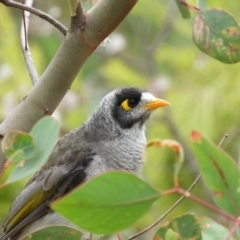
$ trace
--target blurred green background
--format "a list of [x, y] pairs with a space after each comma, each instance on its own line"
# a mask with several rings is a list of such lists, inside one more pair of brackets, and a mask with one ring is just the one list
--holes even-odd
[[[193, 13], [191, 19], [183, 20], [174, 1], [156, 0], [141, 0], [115, 31], [109, 37], [111, 42], [104, 46], [100, 46], [87, 61], [79, 73], [74, 83], [54, 114], [61, 123], [61, 135], [81, 125], [91, 114], [102, 97], [107, 93], [116, 88], [133, 86], [149, 90], [156, 96], [165, 99], [171, 103], [171, 107], [157, 111], [147, 125], [147, 139], [175, 139], [183, 145], [185, 152], [185, 162], [180, 177], [181, 186], [187, 189], [193, 181], [197, 174], [197, 168], [194, 157], [189, 136], [193, 129], [198, 130], [218, 144], [225, 133], [229, 133], [229, 137], [222, 146], [237, 162], [239, 158], [240, 104], [239, 90], [240, 86], [240, 77], [239, 64], [227, 65], [211, 58], [199, 51], [192, 41], [192, 33]], [[20, 48], [19, 36], [21, 21], [21, 11], [0, 5], [0, 85], [0, 99], [1, 103], [0, 114], [1, 122], [11, 112], [18, 103], [28, 92], [31, 87], [31, 83]], [[33, 15], [30, 23], [29, 42], [35, 64], [40, 76], [48, 65], [63, 40], [62, 34], [50, 24]], [[143, 169], [142, 176], [151, 185], [160, 191], [166, 190], [173, 187], [173, 165], [176, 160], [176, 155], [169, 149], [148, 149], [147, 154], [147, 159]], [[147, 226], [163, 213], [178, 199], [180, 195], [162, 196], [162, 199], [155, 203], [149, 212], [131, 228], [123, 232], [123, 236], [129, 236]], [[67, 0], [53, 1], [36, 1], [34, 6], [50, 14], [68, 27], [70, 23], [68, 5]], [[11, 203], [28, 180], [12, 184], [2, 189], [0, 193], [0, 224], [6, 215]], [[186, 198], [168, 217], [174, 216], [187, 212], [194, 212], [200, 215], [207, 215], [224, 224], [228, 224], [225, 220]], [[240, 2], [227, 0], [223, 1], [209, 0], [208, 5], [213, 8], [222, 8], [229, 11], [240, 21]], [[200, 182], [194, 189], [193, 193], [202, 198], [211, 201]], [[91, 7], [90, 1], [84, 0], [83, 5], [86, 11]], [[196, 1], [188, 1], [195, 5]], [[147, 239], [146, 235], [141, 239]]]

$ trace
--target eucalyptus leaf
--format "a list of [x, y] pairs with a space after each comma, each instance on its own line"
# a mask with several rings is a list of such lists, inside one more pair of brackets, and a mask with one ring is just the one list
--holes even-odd
[[235, 63], [240, 61], [240, 28], [237, 22], [233, 16], [225, 10], [217, 9], [206, 10], [200, 11], [196, 14], [194, 22], [193, 31], [193, 39], [198, 48], [202, 51], [214, 58], [224, 63]]
[[194, 150], [196, 154], [196, 159], [198, 163], [204, 181], [211, 191], [218, 206], [220, 207], [232, 215], [237, 217], [240, 213], [240, 181], [239, 183], [240, 176], [240, 172], [238, 167], [235, 161], [226, 153], [211, 142], [200, 133], [196, 131], [192, 131], [191, 137], [193, 144]]
[[34, 155], [26, 161], [22, 162], [15, 167], [8, 178], [5, 184], [8, 184], [34, 174], [39, 168], [48, 158], [51, 153], [52, 150], [56, 143], [58, 137], [59, 129], [59, 123], [51, 117], [44, 117], [36, 123], [36, 124], [30, 132], [30, 134], [33, 138], [36, 145], [36, 149]]
[[108, 234], [117, 232], [130, 226], [144, 214], [150, 207], [153, 202], [159, 198], [159, 193], [135, 175], [123, 172], [107, 172], [94, 178], [82, 185], [67, 196], [56, 202], [52, 206], [53, 209], [77, 225], [82, 229], [98, 234]]

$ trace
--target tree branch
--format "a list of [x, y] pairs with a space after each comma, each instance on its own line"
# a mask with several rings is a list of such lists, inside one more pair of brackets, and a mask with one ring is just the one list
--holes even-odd
[[0, 0], [0, 3], [5, 4], [3, 5], [8, 6], [16, 8], [27, 11], [35, 15], [36, 15], [45, 20], [54, 26], [62, 32], [65, 37], [67, 33], [67, 28], [55, 19], [49, 15], [44, 12], [41, 11], [32, 7], [27, 6], [23, 4], [10, 0]]
[[[46, 115], [51, 115], [58, 105], [70, 87], [75, 77], [86, 60], [103, 40], [115, 29], [126, 16], [137, 2], [137, 0], [100, 0], [86, 15], [86, 21], [83, 28], [81, 27], [72, 27], [49, 65], [37, 83], [33, 87], [28, 94], [19, 104], [11, 114], [4, 120], [0, 126], [0, 135], [4, 136], [8, 131], [14, 129], [28, 132], [40, 118]], [[0, 173], [5, 162], [5, 158], [0, 150]]]

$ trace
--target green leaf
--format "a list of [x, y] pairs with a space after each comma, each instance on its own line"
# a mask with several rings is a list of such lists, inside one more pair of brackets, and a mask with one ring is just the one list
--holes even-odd
[[213, 194], [215, 200], [218, 206], [228, 212], [232, 215], [237, 217], [240, 213], [240, 175], [238, 167], [235, 161], [223, 151], [216, 146], [196, 131], [192, 131], [191, 137], [193, 144], [194, 150], [196, 154], [197, 160], [203, 179]]
[[193, 39], [198, 48], [202, 51], [214, 58], [224, 63], [235, 63], [240, 61], [240, 28], [234, 17], [226, 11], [218, 9], [213, 9], [207, 10], [200, 11], [196, 14], [193, 27]]
[[[204, 217], [200, 219], [200, 222], [202, 230], [202, 236], [204, 240], [221, 239], [223, 239], [227, 237], [229, 233], [228, 229], [227, 229], [221, 225], [214, 221], [206, 217]], [[234, 238], [230, 238], [229, 240], [233, 239]]]
[[161, 239], [162, 240], [179, 239], [190, 240], [190, 239], [201, 240], [202, 238], [201, 233], [201, 229], [197, 217], [192, 214], [186, 214], [175, 218], [166, 224], [158, 230], [153, 239], [153, 240], [157, 240]]
[[34, 154], [31, 158], [26, 161], [22, 162], [15, 167], [11, 173], [5, 184], [8, 184], [26, 177], [35, 173], [38, 169], [48, 158], [51, 153], [52, 150], [56, 143], [59, 131], [59, 123], [51, 117], [44, 117], [36, 123], [36, 124], [31, 131], [30, 134], [33, 138], [36, 145], [36, 149]]
[[57, 202], [53, 203], [52, 208], [59, 213], [81, 228], [93, 233], [100, 234], [108, 234], [117, 232], [126, 228], [133, 224], [137, 220], [147, 211], [155, 200], [159, 198], [159, 193], [144, 182], [135, 175], [123, 172], [107, 172], [87, 182], [67, 196]]
[[68, 240], [79, 240], [81, 235], [82, 234], [78, 231], [77, 230], [65, 227], [49, 227], [47, 228], [46, 228], [36, 232], [25, 238], [23, 239], [26, 240], [57, 240], [61, 239]]
[[2, 149], [6, 157], [13, 162], [18, 162], [24, 160], [26, 160], [33, 156], [33, 155], [35, 151], [35, 145], [33, 137], [27, 133], [15, 130], [8, 132], [4, 137], [2, 143]]
[[189, 8], [185, 5], [180, 2], [179, 0], [175, 0], [176, 3], [181, 14], [184, 19], [187, 19], [191, 17]]

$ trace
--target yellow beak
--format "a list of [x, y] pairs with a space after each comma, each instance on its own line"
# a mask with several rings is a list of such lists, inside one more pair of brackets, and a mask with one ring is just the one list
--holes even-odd
[[149, 110], [157, 109], [157, 108], [166, 106], [170, 105], [170, 103], [164, 100], [160, 99], [154, 99], [145, 105], [143, 106]]

